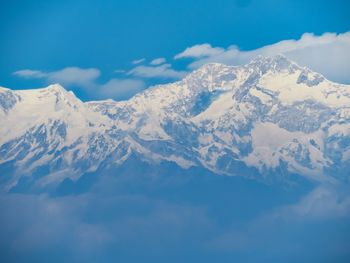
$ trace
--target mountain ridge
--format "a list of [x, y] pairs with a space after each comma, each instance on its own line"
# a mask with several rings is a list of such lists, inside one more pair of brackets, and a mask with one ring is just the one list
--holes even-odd
[[56, 84], [41, 89], [21, 90], [0, 89], [0, 118], [5, 125], [0, 129], [0, 168], [10, 165], [12, 171], [6, 180], [7, 189], [14, 187], [22, 176], [31, 176], [41, 170], [38, 182], [42, 184], [58, 183], [68, 177], [75, 181], [85, 173], [95, 171], [102, 165], [120, 165], [133, 154], [152, 163], [167, 161], [174, 162], [185, 170], [192, 166], [205, 168], [217, 174], [238, 175], [254, 167], [253, 177], [263, 178], [280, 174], [297, 174], [315, 181], [349, 180], [347, 170], [350, 166], [350, 94], [350, 86], [330, 82], [321, 75], [290, 61], [282, 56], [271, 57], [259, 57], [242, 66], [228, 66], [217, 63], [208, 64], [189, 74], [182, 80], [168, 84], [158, 85], [137, 94], [127, 101], [116, 101], [110, 100], [83, 102], [71, 92]]

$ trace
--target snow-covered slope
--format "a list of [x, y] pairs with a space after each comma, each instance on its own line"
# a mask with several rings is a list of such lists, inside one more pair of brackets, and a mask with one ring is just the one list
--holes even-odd
[[174, 83], [152, 87], [127, 101], [117, 102], [110, 100], [83, 103], [70, 92], [58, 85], [52, 85], [44, 89], [26, 90], [11, 90], [0, 87], [0, 168], [6, 175], [6, 184], [8, 188], [16, 185], [22, 176], [33, 178], [40, 185], [57, 183], [68, 177], [75, 180], [85, 173], [108, 167], [117, 167], [133, 156], [156, 165], [164, 161], [171, 161], [185, 169], [193, 166], [202, 167], [218, 174], [267, 178], [272, 177], [282, 179], [290, 174], [296, 174], [317, 180], [348, 180], [350, 164], [350, 86], [330, 82], [321, 75], [301, 67], [282, 56], [270, 57], [259, 57], [248, 64], [240, 67], [233, 67], [214, 63], [206, 65], [190, 74], [182, 80]]

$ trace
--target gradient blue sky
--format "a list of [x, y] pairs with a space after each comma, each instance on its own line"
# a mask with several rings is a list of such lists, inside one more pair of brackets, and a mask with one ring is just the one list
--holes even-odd
[[[240, 50], [251, 50], [287, 39], [299, 39], [305, 31], [319, 36], [326, 32], [341, 33], [347, 32], [350, 28], [349, 10], [350, 5], [348, 1], [340, 0], [324, 1], [302, 0], [286, 1], [262, 0], [210, 1], [206, 0], [196, 1], [168, 1], [162, 0], [136, 1], [132, 0], [126, 1], [69, 1], [65, 0], [55, 1], [33, 1], [13, 0], [11, 1], [1, 1], [0, 34], [0, 85], [14, 89], [32, 88], [43, 86], [54, 80], [47, 77], [25, 78], [12, 74], [17, 71], [27, 69], [45, 72], [56, 72], [68, 67], [75, 67], [83, 69], [91, 68], [98, 69], [100, 76], [91, 76], [95, 84], [87, 89], [85, 83], [67, 83], [66, 88], [74, 90], [77, 95], [83, 99], [98, 99], [110, 96], [117, 99], [127, 97], [152, 84], [166, 82], [179, 78], [180, 74], [175, 77], [147, 77], [114, 71], [123, 70], [128, 72], [134, 68], [132, 61], [145, 58], [145, 64], [156, 58], [163, 57], [171, 64], [170, 68], [180, 72], [188, 71], [189, 58], [174, 60], [175, 55], [194, 45], [208, 43], [215, 47], [228, 47], [235, 44]], [[108, 84], [108, 89], [127, 89], [131, 86], [130, 92], [125, 94], [109, 92], [98, 95], [98, 89], [113, 79], [118, 80]]]

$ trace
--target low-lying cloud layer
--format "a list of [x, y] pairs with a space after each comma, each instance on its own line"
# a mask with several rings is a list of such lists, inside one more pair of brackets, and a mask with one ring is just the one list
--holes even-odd
[[139, 262], [143, 260], [150, 262], [215, 262], [219, 257], [221, 262], [343, 262], [350, 257], [350, 224], [349, 190], [333, 186], [320, 186], [306, 193], [298, 188], [284, 189], [240, 180], [233, 177], [175, 176], [164, 175], [153, 178], [128, 174], [124, 176], [99, 176], [101, 181], [86, 193], [74, 195], [51, 197], [47, 195], [12, 194], [0, 195], [0, 262]]

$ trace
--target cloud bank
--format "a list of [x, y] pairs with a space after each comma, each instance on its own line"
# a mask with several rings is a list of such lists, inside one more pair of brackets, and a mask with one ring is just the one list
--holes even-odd
[[350, 208], [349, 203], [349, 189], [332, 186], [321, 186], [306, 192], [293, 188], [287, 190], [277, 186], [262, 185], [250, 180], [244, 181], [233, 177], [199, 176], [184, 174], [171, 174], [152, 176], [134, 174], [126, 170], [124, 174], [98, 175], [96, 184], [85, 193], [51, 197], [46, 194], [35, 195], [29, 194], [0, 194], [0, 262], [139, 262], [143, 260], [150, 262], [216, 262], [218, 258], [223, 262], [346, 262], [350, 255], [349, 245], [350, 240], [349, 229]]

